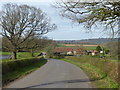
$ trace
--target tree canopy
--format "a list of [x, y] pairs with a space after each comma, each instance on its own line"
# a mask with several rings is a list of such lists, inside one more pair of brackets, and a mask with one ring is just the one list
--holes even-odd
[[102, 51], [102, 48], [98, 45], [96, 48], [96, 49], [98, 52]]
[[57, 2], [56, 1], [55, 7], [60, 9], [61, 11], [60, 15], [62, 15], [62, 16], [72, 20], [72, 21], [82, 24], [80, 23], [84, 24], [84, 26], [89, 29], [90, 31], [91, 27], [99, 25], [103, 25], [104, 28], [105, 26], [104, 30], [107, 30], [109, 27], [109, 32], [111, 32], [113, 37], [119, 33], [120, 29], [120, 0], [88, 0], [90, 1], [82, 0], [63, 0], [65, 1]]

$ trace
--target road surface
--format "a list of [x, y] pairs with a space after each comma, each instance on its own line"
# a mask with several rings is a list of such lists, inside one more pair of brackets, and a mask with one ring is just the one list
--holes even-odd
[[88, 78], [84, 72], [78, 67], [77, 67], [74, 65], [63, 61], [52, 59], [48, 59], [48, 60], [47, 64], [46, 64], [37, 70], [26, 76], [11, 83], [7, 86], [4, 88], [26, 88], [24, 89], [29, 88], [91, 88], [90, 82]]

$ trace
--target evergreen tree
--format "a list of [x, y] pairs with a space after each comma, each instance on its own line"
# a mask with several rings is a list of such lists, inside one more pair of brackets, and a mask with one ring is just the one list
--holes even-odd
[[102, 48], [98, 45], [96, 48], [96, 49], [98, 52], [102, 51]]

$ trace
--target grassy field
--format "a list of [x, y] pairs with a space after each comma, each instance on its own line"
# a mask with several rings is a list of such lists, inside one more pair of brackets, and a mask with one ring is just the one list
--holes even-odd
[[88, 50], [96, 50], [96, 47], [98, 46], [84, 46], [84, 48], [86, 48]]
[[[29, 52], [18, 52], [17, 55], [17, 59], [21, 59], [32, 58], [32, 54]], [[12, 55], [12, 52], [0, 52], [0, 55]], [[39, 56], [39, 52], [35, 52], [37, 53], [34, 53], [35, 58], [38, 54]], [[6, 60], [8, 60], [7, 58]], [[4, 61], [5, 61], [5, 60], [4, 59]]]
[[11, 52], [0, 52], [0, 55], [11, 55], [13, 53]]
[[61, 59], [61, 60], [71, 63], [79, 67], [85, 71], [90, 78], [90, 79], [93, 84], [94, 85], [98, 88], [118, 88], [120, 85], [117, 83], [120, 83], [118, 79], [118, 62], [116, 59], [114, 62], [111, 60], [108, 61], [108, 60], [98, 58], [86, 57], [67, 57], [63, 59]]
[[[29, 52], [18, 52], [17, 55], [18, 60], [19, 59], [32, 58], [32, 54]], [[34, 56], [36, 56], [40, 53], [34, 53]]]

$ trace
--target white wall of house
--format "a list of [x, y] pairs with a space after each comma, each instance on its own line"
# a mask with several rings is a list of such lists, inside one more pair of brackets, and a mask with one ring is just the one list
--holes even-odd
[[66, 53], [68, 54], [66, 55], [69, 55], [74, 54], [70, 51]]
[[95, 56], [95, 54], [96, 53], [92, 52], [92, 56]]
[[100, 51], [100, 53], [103, 53], [103, 51]]
[[75, 51], [73, 51], [73, 54], [76, 55], [78, 53]]

